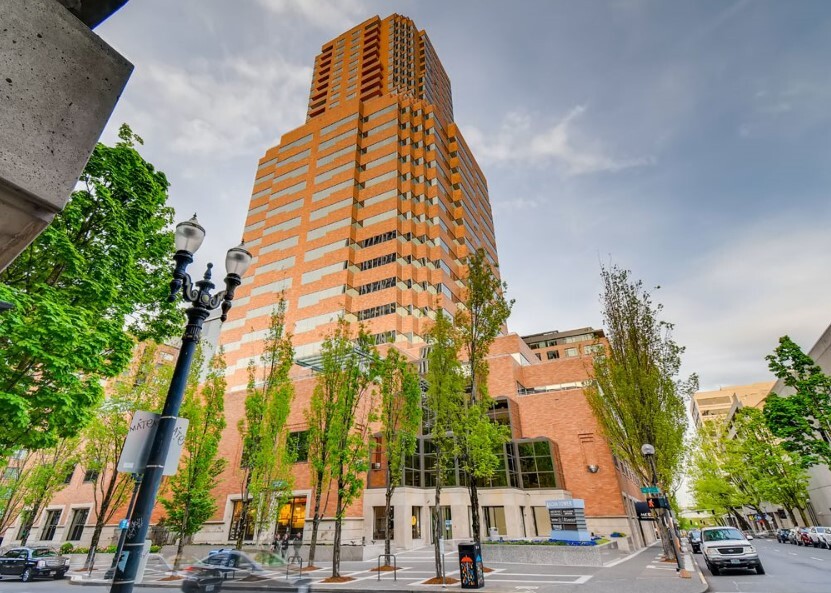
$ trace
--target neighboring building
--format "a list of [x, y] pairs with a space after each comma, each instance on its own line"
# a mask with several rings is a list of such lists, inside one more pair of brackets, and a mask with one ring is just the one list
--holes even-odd
[[[219, 453], [230, 462], [215, 491], [220, 510], [193, 539], [196, 543], [226, 544], [236, 539], [241, 509], [241, 441], [237, 426], [243, 415], [249, 361], [258, 362], [272, 311], [281, 296], [287, 301], [286, 328], [293, 333], [298, 365], [293, 370], [296, 394], [288, 424], [298, 443], [304, 443], [305, 413], [316, 381], [312, 368], [324, 338], [340, 318], [363, 323], [379, 342], [398, 348], [416, 362], [423, 363], [428, 349], [424, 337], [439, 309], [454, 314], [462, 299], [463, 257], [481, 247], [495, 265], [498, 261], [487, 183], [454, 120], [450, 83], [426, 34], [404, 16], [370, 19], [325, 44], [315, 63], [306, 123], [286, 135], [260, 159], [243, 237], [254, 258], [219, 337], [227, 359], [226, 427]], [[585, 499], [588, 527], [597, 533], [625, 532], [634, 547], [653, 540], [654, 534], [642, 535], [635, 518], [634, 501], [642, 499], [634, 473], [613, 458], [582, 391], [589, 377], [590, 354], [604, 344], [603, 331], [583, 328], [526, 337], [503, 333], [490, 351], [489, 393], [495, 400], [493, 419], [510, 427], [512, 439], [503, 449], [503, 468], [479, 491], [484, 531], [511, 537], [547, 537], [551, 530], [545, 501], [572, 497]], [[394, 546], [407, 549], [429, 543], [435, 473], [430, 439], [422, 436], [393, 499]], [[380, 540], [385, 518], [383, 444], [377, 441], [363, 494], [346, 512], [343, 543], [369, 543]], [[294, 493], [275, 525], [267, 526], [261, 537], [269, 542], [273, 532], [311, 535], [305, 524], [312, 514], [309, 467], [301, 446], [294, 473]], [[465, 486], [445, 486], [440, 503], [447, 540], [470, 539], [469, 498]], [[331, 542], [335, 494], [331, 492], [321, 528], [321, 542]], [[562, 345], [560, 358], [547, 354]]]
[[[810, 480], [809, 485], [809, 491], [810, 501], [808, 507], [810, 519], [815, 525], [831, 526], [831, 471], [827, 465], [817, 465], [808, 470]], [[811, 349], [807, 353], [821, 369], [823, 373], [831, 375], [831, 325], [825, 330]], [[772, 391], [782, 396], [786, 396], [794, 394], [792, 388], [785, 386], [783, 380], [777, 380]]]
[[726, 387], [712, 391], [702, 391], [694, 394], [691, 401], [691, 413], [696, 429], [704, 422], [716, 419], [727, 421], [731, 418], [735, 411], [741, 407], [761, 407], [765, 399], [774, 387], [774, 381], [767, 381], [752, 384]]

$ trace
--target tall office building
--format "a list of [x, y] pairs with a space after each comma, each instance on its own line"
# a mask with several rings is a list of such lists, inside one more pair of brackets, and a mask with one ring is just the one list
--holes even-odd
[[[300, 450], [294, 469], [293, 495], [274, 524], [264, 526], [259, 535], [269, 542], [272, 532], [311, 535], [305, 523], [312, 515], [309, 467], [302, 445], [307, 428], [304, 413], [316, 382], [312, 367], [322, 342], [340, 317], [364, 324], [379, 342], [391, 343], [416, 361], [424, 357], [426, 333], [439, 308], [454, 314], [461, 298], [462, 258], [481, 247], [495, 264], [498, 260], [486, 181], [453, 119], [451, 84], [426, 34], [405, 17], [394, 15], [385, 19], [372, 18], [324, 45], [316, 59], [306, 122], [286, 135], [260, 159], [243, 238], [256, 259], [241, 286], [220, 336], [228, 365], [226, 403], [227, 425], [219, 451], [229, 462], [214, 493], [219, 511], [193, 538], [195, 542], [222, 546], [237, 539], [241, 507], [241, 441], [237, 425], [243, 415], [248, 363], [259, 359], [272, 310], [283, 294], [287, 304], [287, 329], [293, 333], [298, 365], [292, 370], [296, 394], [288, 422]], [[634, 473], [612, 456], [583, 394], [589, 359], [605, 341], [602, 330], [584, 328], [522, 337], [507, 332], [496, 340], [489, 355], [489, 392], [494, 399], [493, 420], [508, 426], [512, 438], [501, 451], [501, 463], [493, 478], [482, 482], [479, 495], [485, 532], [510, 537], [548, 537], [551, 531], [546, 501], [571, 498], [584, 499], [588, 527], [599, 534], [627, 533], [620, 545], [638, 545], [652, 537], [637, 527], [633, 502], [641, 497]], [[391, 521], [397, 549], [430, 544], [430, 508], [434, 505], [435, 453], [428, 435], [421, 435], [393, 498], [393, 517], [386, 517], [384, 506], [385, 459], [380, 438], [372, 436], [372, 458], [362, 494], [346, 512], [343, 542], [368, 543], [382, 539], [385, 523]], [[457, 467], [449, 476], [439, 503], [445, 540], [470, 539], [469, 496]], [[91, 484], [79, 484], [48, 509], [85, 506], [91, 498]], [[331, 542], [335, 494], [330, 492], [319, 537]], [[374, 559], [380, 550], [370, 545], [359, 549]], [[255, 539], [253, 523], [243, 539]]]
[[460, 262], [471, 250], [483, 247], [495, 264], [497, 255], [486, 181], [453, 120], [450, 82], [426, 34], [417, 30], [410, 19], [395, 15], [385, 19], [373, 18], [326, 44], [316, 58], [306, 124], [284, 135], [280, 144], [268, 150], [259, 164], [244, 234], [245, 243], [257, 259], [239, 292], [232, 317], [223, 330], [223, 341], [234, 373], [230, 378], [233, 385], [244, 385], [247, 359], [257, 351], [277, 295], [284, 293], [288, 306], [287, 320], [300, 360], [317, 351], [326, 332], [331, 330], [338, 317], [363, 322], [380, 341], [408, 345], [421, 343], [430, 318], [442, 307], [452, 314], [460, 297]]

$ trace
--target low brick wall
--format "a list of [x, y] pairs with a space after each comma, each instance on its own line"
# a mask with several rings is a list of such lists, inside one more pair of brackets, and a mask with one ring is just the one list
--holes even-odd
[[602, 566], [604, 561], [600, 550], [618, 547], [615, 542], [597, 546], [567, 546], [520, 544], [483, 544], [482, 549], [484, 563], [511, 563], [534, 564], [561, 566]]

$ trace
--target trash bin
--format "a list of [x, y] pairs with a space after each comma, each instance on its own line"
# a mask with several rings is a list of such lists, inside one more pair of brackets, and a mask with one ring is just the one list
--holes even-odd
[[461, 583], [461, 588], [466, 589], [476, 589], [484, 587], [484, 572], [481, 553], [481, 546], [474, 542], [458, 543], [459, 560]]

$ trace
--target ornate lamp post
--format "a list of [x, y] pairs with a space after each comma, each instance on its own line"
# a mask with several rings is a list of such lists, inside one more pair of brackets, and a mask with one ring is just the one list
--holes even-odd
[[195, 217], [176, 226], [175, 245], [177, 250], [174, 256], [175, 265], [169, 300], [174, 301], [181, 289], [183, 300], [193, 304], [186, 310], [187, 322], [174, 372], [155, 435], [151, 445], [146, 468], [128, 524], [122, 553], [117, 565], [110, 593], [128, 593], [132, 592], [164, 467], [164, 463], [168, 453], [194, 352], [201, 335], [202, 325], [212, 311], [221, 305], [222, 310], [221, 321], [225, 321], [236, 289], [252, 260], [251, 254], [240, 245], [229, 250], [226, 257], [225, 290], [213, 295], [211, 291], [216, 287], [211, 281], [212, 264], [208, 263], [203, 279], [193, 283], [186, 270], [193, 260], [193, 254], [200, 248], [205, 236], [205, 231]]

